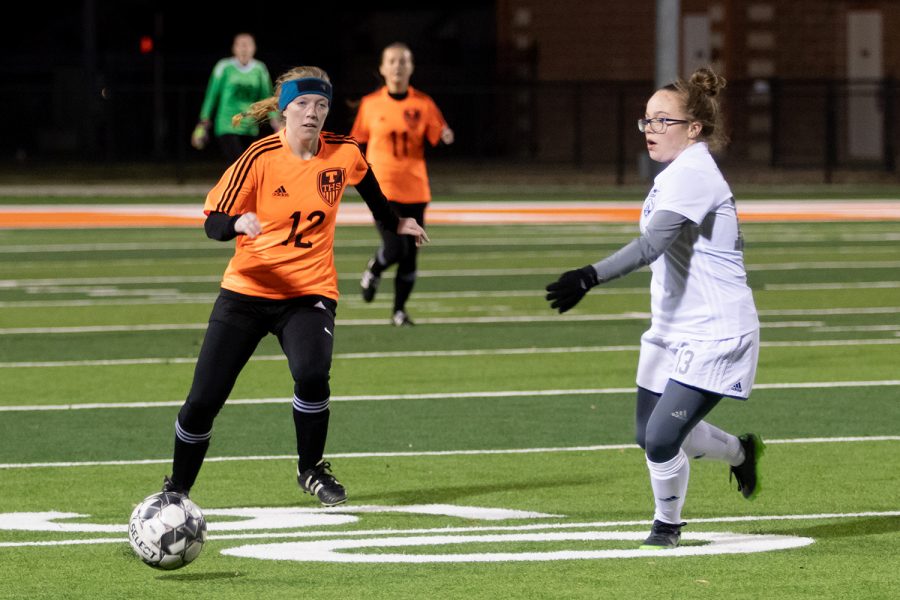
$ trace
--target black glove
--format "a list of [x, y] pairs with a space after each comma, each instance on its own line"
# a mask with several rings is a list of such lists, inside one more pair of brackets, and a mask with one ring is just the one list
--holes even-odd
[[567, 271], [561, 275], [557, 281], [546, 286], [546, 300], [551, 302], [551, 308], [558, 309], [561, 314], [572, 308], [585, 296], [589, 289], [599, 284], [597, 272], [591, 264], [579, 269]]

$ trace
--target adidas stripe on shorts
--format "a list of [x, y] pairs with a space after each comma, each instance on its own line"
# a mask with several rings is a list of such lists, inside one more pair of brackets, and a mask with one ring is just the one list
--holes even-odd
[[637, 385], [658, 394], [662, 394], [669, 379], [699, 389], [739, 399], [748, 399], [755, 377], [759, 347], [759, 329], [741, 336], [720, 340], [695, 340], [680, 338], [665, 338], [649, 331], [642, 334], [637, 376]]

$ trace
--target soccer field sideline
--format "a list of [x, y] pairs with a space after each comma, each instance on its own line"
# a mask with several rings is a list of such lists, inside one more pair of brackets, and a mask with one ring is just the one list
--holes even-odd
[[[10, 205], [0, 206], [0, 229], [135, 227], [191, 227], [201, 225], [204, 218], [202, 203], [192, 204], [74, 204]], [[528, 224], [591, 223], [632, 223], [639, 219], [641, 208], [637, 202], [591, 201], [552, 201], [484, 202], [436, 201], [429, 206], [428, 222], [432, 224], [497, 224], [520, 223]], [[842, 201], [820, 200], [788, 200], [770, 201], [746, 200], [738, 203], [739, 218], [746, 222], [900, 221], [900, 200], [858, 200]], [[350, 201], [342, 204], [337, 219], [337, 224], [371, 224], [372, 215], [363, 203]]]

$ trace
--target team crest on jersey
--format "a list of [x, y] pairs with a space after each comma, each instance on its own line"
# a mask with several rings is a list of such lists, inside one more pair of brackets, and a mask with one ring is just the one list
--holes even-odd
[[418, 125], [421, 119], [421, 111], [418, 109], [405, 109], [403, 115], [406, 123], [409, 129], [415, 129]]
[[321, 198], [330, 206], [334, 206], [338, 199], [341, 197], [345, 180], [345, 170], [342, 168], [331, 168], [319, 172], [318, 177], [318, 191]]
[[643, 208], [643, 215], [646, 216], [651, 212], [652, 212], [655, 205], [656, 197], [658, 189], [654, 187], [650, 192], [645, 201]]

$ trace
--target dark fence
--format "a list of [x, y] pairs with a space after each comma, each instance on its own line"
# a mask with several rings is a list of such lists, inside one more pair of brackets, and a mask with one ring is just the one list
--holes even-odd
[[[456, 132], [457, 143], [441, 151], [441, 156], [476, 161], [517, 161], [611, 170], [620, 184], [645, 151], [643, 138], [635, 125], [654, 86], [649, 82], [597, 81], [593, 82], [550, 82], [428, 88]], [[731, 143], [721, 158], [725, 161], [760, 167], [821, 169], [826, 182], [837, 168], [894, 172], [896, 168], [897, 133], [893, 118], [899, 113], [896, 79], [862, 81], [769, 79], [730, 82], [723, 98]], [[187, 165], [219, 158], [213, 146], [199, 153], [190, 147], [189, 139], [202, 99], [203, 87], [135, 84], [88, 94], [76, 76], [70, 81], [56, 79], [53, 84], [18, 85], [13, 89], [0, 85], [0, 105], [7, 107], [8, 133], [0, 139], [0, 154], [5, 162], [72, 161], [103, 163], [158, 161]], [[349, 132], [353, 117], [352, 101], [372, 90], [347, 90], [335, 102], [325, 128], [341, 133]]]

